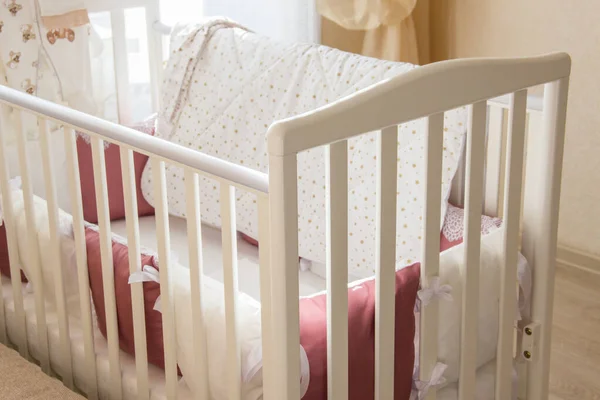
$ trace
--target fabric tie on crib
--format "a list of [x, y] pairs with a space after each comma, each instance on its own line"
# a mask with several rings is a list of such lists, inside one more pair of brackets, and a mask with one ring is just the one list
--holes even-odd
[[417, 295], [420, 301], [422, 306], [426, 306], [433, 300], [438, 299], [448, 301], [453, 301], [452, 291], [452, 287], [448, 284], [441, 284], [439, 277], [434, 277], [430, 279], [428, 284], [418, 291]]
[[[8, 183], [9, 183], [9, 187], [10, 191], [20, 190], [22, 185], [21, 177], [17, 175], [17, 177], [10, 179]], [[2, 226], [4, 221], [3, 214], [2, 206], [0, 204], [0, 226]]]
[[[142, 270], [132, 273], [129, 278], [128, 281], [129, 284], [135, 283], [152, 282], [160, 283], [159, 275], [159, 271], [154, 267], [149, 265], [145, 265]], [[159, 295], [155, 302], [153, 309], [156, 311], [161, 312], [161, 299]]]
[[436, 388], [444, 384], [446, 380], [443, 375], [448, 365], [438, 362], [435, 366], [432, 372], [431, 377], [429, 381], [421, 381], [416, 378], [418, 378], [418, 372], [415, 373], [417, 376], [414, 377], [413, 384], [413, 391], [411, 395], [411, 400], [422, 400], [426, 398], [428, 391], [432, 388]]

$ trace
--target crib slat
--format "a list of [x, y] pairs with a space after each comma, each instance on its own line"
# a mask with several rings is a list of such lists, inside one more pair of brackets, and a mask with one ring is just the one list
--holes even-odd
[[[142, 269], [140, 254], [140, 246], [138, 213], [134, 166], [133, 151], [120, 146], [120, 157], [123, 182], [123, 187], [127, 233], [128, 253], [130, 272], [134, 273]], [[133, 317], [134, 339], [136, 370], [137, 396], [138, 400], [145, 400], [149, 399], [148, 369], [148, 362], [146, 342], [145, 308], [143, 288], [143, 282], [131, 284], [131, 294]]]
[[40, 143], [44, 176], [49, 228], [50, 243], [52, 247], [50, 256], [53, 264], [53, 274], [55, 286], [55, 297], [57, 309], [61, 354], [63, 361], [61, 364], [63, 371], [62, 379], [65, 385], [70, 389], [74, 389], [73, 372], [70, 341], [71, 342], [66, 305], [63, 270], [63, 262], [67, 262], [67, 260], [63, 260], [61, 248], [61, 239], [59, 229], [59, 213], [53, 167], [53, 159], [50, 144], [47, 121], [42, 118], [38, 118], [38, 127], [40, 135]]
[[[3, 212], [4, 225], [6, 232], [10, 264], [11, 280], [16, 320], [21, 332], [26, 332], [26, 316], [24, 310], [22, 288], [20, 276], [20, 270], [21, 262], [19, 258], [16, 228], [16, 222], [14, 218], [12, 196], [7, 194], [10, 193], [9, 178], [9, 167], [6, 148], [6, 138], [4, 132], [10, 132], [7, 127], [8, 107], [3, 104], [0, 109], [0, 125], [1, 129], [0, 136], [0, 193], [3, 193], [0, 197], [1, 205]], [[4, 300], [3, 293], [0, 293], [1, 298], [0, 301], [0, 335], [3, 343], [8, 343], [8, 338], [6, 330]], [[24, 335], [20, 338], [13, 338], [17, 343], [18, 349], [21, 355], [25, 358], [29, 358], [27, 335]], [[17, 130], [17, 134], [21, 133]]]
[[90, 297], [81, 294], [90, 292], [88, 271], [83, 210], [78, 162], [78, 156], [76, 150], [76, 137], [73, 129], [64, 126], [63, 130], [66, 162], [73, 223], [73, 228], [76, 252], [76, 258], [80, 299], [81, 321], [83, 332], [84, 344], [86, 381], [88, 385], [87, 397], [91, 400], [96, 400], [98, 396], [98, 390], [95, 351]]
[[273, 392], [274, 379], [277, 379], [273, 372], [272, 364], [273, 360], [272, 355], [273, 338], [272, 317], [272, 295], [270, 263], [269, 210], [268, 195], [262, 194], [257, 196], [258, 210], [259, 261], [260, 269], [260, 291], [262, 338], [263, 364], [263, 399], [270, 400], [274, 399]]
[[[27, 227], [28, 232], [27, 247], [30, 251], [32, 265], [30, 266], [34, 282], [42, 283], [43, 281], [37, 234], [38, 229], [35, 220], [33, 195], [26, 149], [26, 142], [25, 133], [22, 128], [22, 116], [20, 110], [14, 109], [16, 126], [17, 144], [19, 156], [19, 162], [22, 181], [22, 186]], [[36, 315], [40, 353], [40, 362], [42, 370], [47, 373], [50, 373], [50, 368], [45, 303], [44, 284], [38, 284], [34, 291]], [[18, 290], [22, 290], [19, 285]]]
[[110, 397], [118, 400], [122, 398], [122, 390], [118, 325], [116, 307], [112, 245], [112, 238], [108, 199], [106, 173], [104, 142], [97, 137], [91, 137], [94, 179], [101, 253], [102, 274], [107, 337], [111, 383]]
[[165, 358], [166, 392], [167, 398], [174, 399], [177, 397], [177, 367], [175, 321], [172, 287], [170, 283], [170, 273], [169, 268], [171, 264], [170, 238], [166, 180], [165, 169], [165, 162], [152, 157], [154, 192], [156, 205], [155, 209], [158, 249], [161, 298], [161, 307], [163, 327], [163, 335]]
[[473, 104], [469, 110], [469, 126], [467, 138], [466, 165], [466, 184], [465, 191], [466, 197], [464, 229], [465, 235], [465, 264], [463, 274], [462, 325], [461, 333], [459, 391], [459, 400], [470, 400], [475, 398], [475, 387], [478, 334], [478, 319], [475, 317], [479, 315], [479, 273], [482, 205], [483, 195], [483, 169], [487, 103], [484, 101]]
[[[425, 199], [425, 211], [423, 225], [424, 229], [422, 250], [421, 275], [422, 284], [427, 285], [430, 279], [439, 275], [440, 222], [441, 216], [441, 184], [442, 154], [444, 114], [440, 113], [428, 117], [428, 130], [426, 140], [425, 160], [426, 166], [426, 182], [424, 195]], [[420, 366], [419, 379], [426, 382], [430, 380], [434, 368], [437, 362], [438, 352], [438, 301], [432, 301], [426, 306], [421, 308]], [[425, 400], [436, 400], [436, 388], [430, 388]]]
[[503, 213], [505, 230], [503, 255], [504, 267], [501, 280], [500, 317], [496, 377], [496, 399], [510, 399], [512, 388], [513, 346], [513, 330], [516, 317], [515, 310], [517, 306], [516, 289], [520, 220], [521, 194], [523, 174], [523, 161], [527, 90], [521, 90], [511, 95], [509, 114], [509, 132], [507, 148], [507, 157], [505, 189], [506, 196]]
[[273, 336], [273, 371], [276, 376], [274, 390], [274, 399], [300, 400], [299, 303], [298, 245], [297, 163], [297, 156], [294, 154], [283, 156], [270, 155], [269, 160], [269, 198], [270, 220], [278, 222], [270, 225], [271, 265], [278, 267], [271, 270], [272, 282], [272, 297], [277, 300], [272, 302], [272, 330], [278, 334]]
[[225, 296], [226, 326], [227, 356], [227, 361], [229, 396], [230, 399], [241, 399], [241, 388], [240, 373], [241, 369], [240, 350], [240, 345], [238, 337], [238, 330], [236, 314], [237, 306], [238, 277], [237, 264], [237, 242], [236, 225], [235, 202], [235, 188], [227, 183], [221, 183], [220, 192], [220, 197], [222, 228], [223, 269]]
[[345, 140], [326, 146], [326, 156], [327, 198], [326, 207], [327, 225], [326, 229], [327, 269], [327, 347], [328, 351], [327, 364], [328, 400], [348, 399], [348, 290], [347, 286], [348, 280], [348, 171], [348, 144]]
[[191, 302], [194, 344], [193, 348], [194, 354], [194, 376], [198, 381], [197, 387], [202, 392], [194, 393], [196, 400], [209, 400], [208, 378], [207, 339], [203, 316], [204, 302], [202, 293], [203, 281], [203, 269], [201, 224], [199, 176], [191, 170], [186, 168], [185, 173], [186, 197], [186, 207], [188, 242], [191, 291]]
[[131, 101], [129, 93], [128, 55], [127, 50], [127, 44], [124, 9], [115, 9], [111, 11], [111, 24], [113, 51], [113, 57], [117, 97], [119, 121], [122, 124], [126, 124], [131, 123]]
[[502, 189], [501, 185], [502, 169], [504, 157], [504, 134], [505, 130], [504, 117], [504, 109], [494, 105], [490, 105], [486, 144], [485, 171], [485, 188], [484, 211], [486, 215], [493, 216], [498, 216], [501, 202], [501, 197]]
[[376, 289], [375, 340], [375, 400], [381, 400], [394, 398], [394, 361], [395, 329], [395, 293], [396, 229], [397, 181], [397, 148], [398, 134], [397, 125], [383, 129], [379, 134], [378, 139], [377, 170], [377, 206], [376, 229]]
[[161, 84], [161, 76], [163, 55], [162, 42], [162, 34], [158, 32], [154, 29], [154, 24], [156, 21], [160, 21], [160, 0], [149, 0], [145, 8], [146, 30], [148, 45], [148, 57], [150, 76], [150, 86], [152, 102], [152, 110], [159, 110], [159, 88]]

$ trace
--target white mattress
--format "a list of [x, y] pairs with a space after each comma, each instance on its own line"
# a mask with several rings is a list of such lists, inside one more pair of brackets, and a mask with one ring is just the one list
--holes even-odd
[[[240, 290], [260, 301], [258, 255], [257, 248], [238, 239], [238, 269]], [[221, 255], [221, 234], [219, 230], [204, 226], [202, 230], [204, 267], [204, 274], [222, 282]], [[79, 318], [70, 317], [70, 331], [75, 380], [76, 385], [84, 392], [91, 385], [84, 369], [79, 367], [85, 365], [83, 335]], [[97, 374], [100, 398], [108, 399], [111, 385], [109, 371], [107, 342], [98, 329], [94, 327]], [[170, 225], [172, 252], [180, 264], [185, 266], [188, 262], [186, 224], [185, 220], [175, 217], [170, 217]], [[64, 370], [63, 359], [60, 355], [59, 333], [56, 312], [48, 305], [46, 310], [50, 353], [52, 368], [60, 375]], [[123, 399], [136, 399], [137, 392], [135, 362], [133, 357], [121, 351], [121, 363], [123, 383]], [[40, 354], [37, 339], [34, 297], [32, 293], [27, 293], [24, 287], [24, 303], [27, 316], [27, 335], [32, 356], [39, 359]], [[12, 287], [8, 279], [2, 277], [2, 283], [5, 302], [8, 333], [13, 342], [25, 334], [17, 324], [12, 297]], [[494, 383], [494, 362], [482, 367], [478, 375], [477, 400], [493, 399]], [[300, 294], [306, 296], [324, 290], [326, 283], [324, 279], [310, 271], [302, 271], [300, 275]], [[151, 399], [158, 400], [166, 399], [164, 390], [165, 380], [163, 372], [157, 367], [149, 365], [149, 379], [151, 390]], [[140, 219], [140, 238], [142, 247], [156, 248], [156, 241], [154, 217], [145, 217]], [[445, 387], [439, 392], [438, 399], [451, 400], [458, 398], [456, 384]], [[126, 237], [126, 228], [125, 221], [112, 222], [112, 232]], [[182, 380], [179, 392], [180, 398], [191, 398], [191, 394]]]

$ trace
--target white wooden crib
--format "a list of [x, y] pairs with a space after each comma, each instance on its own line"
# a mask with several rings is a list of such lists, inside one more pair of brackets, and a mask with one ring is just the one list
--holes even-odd
[[[325, 145], [329, 191], [327, 220], [328, 270], [328, 399], [348, 398], [347, 295], [347, 271], [330, 265], [347, 265], [347, 139], [379, 129], [377, 221], [376, 365], [375, 399], [393, 399], [393, 374], [386, 373], [393, 366], [395, 244], [389, 240], [396, 230], [396, 137], [398, 124], [424, 117], [429, 120], [426, 153], [426, 210], [421, 279], [438, 276], [439, 262], [441, 148], [444, 112], [466, 104], [470, 110], [465, 162], [454, 181], [452, 196], [455, 202], [466, 206], [464, 286], [459, 399], [474, 399], [477, 326], [478, 298], [480, 236], [479, 223], [482, 212], [503, 217], [506, 226], [497, 361], [496, 400], [510, 399], [514, 351], [524, 353], [528, 362], [519, 369], [519, 397], [534, 400], [547, 400], [559, 199], [570, 59], [564, 52], [539, 57], [506, 59], [470, 59], [447, 61], [422, 67], [300, 116], [272, 123], [267, 133], [270, 171], [267, 175], [7, 88], [0, 87], [3, 116], [8, 109], [38, 117], [52, 238], [58, 246], [56, 191], [70, 190], [80, 293], [89, 293], [81, 198], [74, 129], [91, 135], [103, 262], [111, 273], [110, 226], [102, 141], [120, 146], [125, 196], [129, 247], [140, 248], [133, 176], [133, 151], [149, 155], [155, 174], [156, 220], [164, 328], [166, 390], [167, 398], [177, 399], [176, 342], [172, 293], [169, 276], [170, 242], [164, 164], [173, 163], [185, 169], [190, 268], [197, 358], [202, 361], [201, 256], [198, 174], [213, 178], [220, 186], [228, 343], [227, 363], [230, 370], [231, 400], [239, 396], [239, 357], [235, 318], [237, 268], [234, 190], [248, 191], [256, 195], [259, 220], [260, 283], [262, 312], [264, 399], [299, 399], [299, 337], [297, 153]], [[13, 299], [17, 323], [25, 325], [16, 236], [11, 211], [5, 135], [7, 123], [4, 119], [0, 136], [0, 186], [11, 261]], [[512, 312], [515, 308], [517, 250], [521, 249], [534, 271], [531, 320], [522, 322], [523, 334], [516, 334]], [[138, 399], [149, 399], [142, 285], [132, 286]], [[112, 399], [122, 398], [114, 286], [110, 272], [104, 276]], [[428, 380], [437, 361], [437, 305], [434, 301], [422, 310], [420, 348], [421, 381]], [[127, 66], [122, 62], [124, 54], [123, 3], [112, 2], [116, 81], [120, 115], [127, 116]], [[74, 388], [73, 369], [85, 369], [92, 383], [97, 381], [91, 306], [87, 296], [80, 296], [86, 365], [72, 365], [61, 377], [66, 386]], [[57, 122], [64, 131], [69, 188], [57, 187], [52, 166], [47, 122]], [[55, 266], [60, 350], [67, 361], [71, 359], [68, 318], [65, 306], [59, 250], [50, 257]], [[26, 158], [25, 137], [16, 125], [26, 213], [31, 233], [28, 239], [32, 253], [37, 251], [31, 185]], [[156, 106], [161, 47], [161, 36], [151, 28], [158, 17], [155, 1], [146, 13], [150, 42], [151, 88]], [[45, 318], [43, 291], [35, 291], [39, 347], [43, 350], [39, 362], [45, 372], [51, 373]], [[0, 341], [13, 343], [23, 357], [30, 358], [28, 336], [8, 339], [4, 297], [0, 292]], [[543, 105], [528, 100], [527, 89], [544, 83]], [[198, 380], [206, 379], [206, 365], [196, 364]], [[91, 400], [99, 396], [96, 382], [86, 394]], [[132, 273], [141, 267], [133, 255], [130, 266]], [[433, 389], [426, 395], [428, 400], [437, 397]]]

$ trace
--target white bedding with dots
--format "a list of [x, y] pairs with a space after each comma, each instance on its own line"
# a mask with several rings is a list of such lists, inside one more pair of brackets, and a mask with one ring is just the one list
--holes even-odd
[[[226, 160], [268, 173], [266, 133], [270, 124], [276, 120], [308, 112], [374, 84], [416, 68], [411, 64], [383, 61], [347, 53], [319, 45], [281, 43], [252, 33], [229, 20], [215, 19], [203, 24], [178, 26], [171, 36], [172, 53], [167, 65], [157, 136]], [[376, 132], [349, 140], [349, 272], [358, 278], [373, 275], [375, 251], [376, 183]], [[426, 121], [422, 119], [400, 125], [398, 135], [398, 195], [397, 268], [415, 262], [421, 254], [421, 237], [424, 201], [422, 193], [425, 181], [424, 148]], [[302, 258], [325, 263], [325, 169], [323, 148], [318, 148], [298, 154], [299, 226], [299, 251]], [[442, 186], [442, 198], [447, 198], [463, 147], [467, 113], [461, 108], [445, 114]], [[253, 194], [237, 190], [237, 230], [257, 239], [257, 208]], [[220, 227], [218, 182], [201, 177], [200, 189], [202, 222]], [[167, 175], [169, 213], [185, 217], [185, 188], [182, 169], [168, 164]], [[148, 162], [143, 174], [142, 185], [145, 198], [154, 205], [151, 166]], [[443, 201], [442, 221], [447, 210]]]

